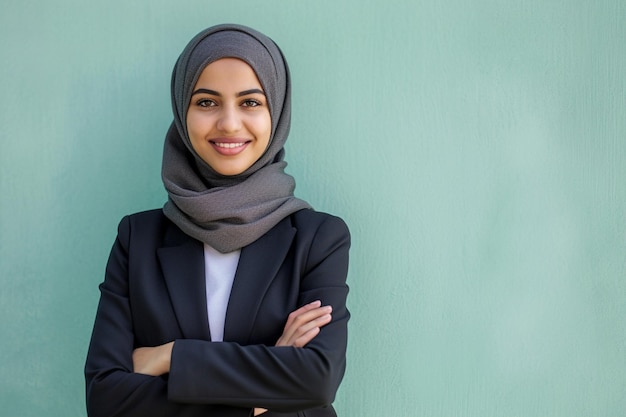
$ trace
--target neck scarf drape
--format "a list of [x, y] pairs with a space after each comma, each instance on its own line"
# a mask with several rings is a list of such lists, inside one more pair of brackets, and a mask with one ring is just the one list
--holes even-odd
[[[310, 207], [306, 202], [294, 197], [295, 180], [285, 172], [284, 147], [290, 128], [290, 87], [289, 70], [280, 49], [271, 39], [252, 29], [239, 25], [219, 25], [204, 30], [191, 40], [178, 59], [173, 70], [171, 89], [174, 120], [166, 135], [163, 155], [162, 178], [169, 197], [163, 209], [164, 214], [186, 234], [209, 245], [223, 253], [234, 251], [250, 244], [267, 232], [285, 217], [299, 210]], [[193, 89], [203, 69], [212, 62], [226, 57], [241, 59], [252, 67], [259, 80], [267, 98], [271, 119], [272, 131], [268, 147], [259, 159], [243, 173], [232, 176], [224, 176], [213, 170], [193, 149], [186, 129], [186, 116]]]

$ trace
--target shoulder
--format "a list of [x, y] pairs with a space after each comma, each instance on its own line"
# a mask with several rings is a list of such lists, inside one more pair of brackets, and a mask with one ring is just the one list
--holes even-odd
[[297, 231], [299, 238], [319, 240], [338, 240], [350, 241], [350, 233], [347, 225], [341, 218], [327, 213], [316, 211], [312, 209], [304, 209], [294, 213], [289, 217], [293, 226]]
[[144, 211], [124, 216], [120, 222], [118, 228], [118, 236], [121, 241], [133, 242], [140, 246], [143, 245], [151, 246], [163, 241], [165, 235], [171, 235], [173, 230], [175, 232], [180, 230], [163, 214], [162, 209], [154, 209], [152, 210]]
[[139, 230], [143, 231], [161, 229], [165, 227], [170, 223], [163, 213], [162, 209], [154, 209], [152, 210], [144, 211], [124, 216], [121, 220], [118, 227], [120, 232], [125, 231], [129, 232], [131, 231]]
[[321, 227], [327, 228], [328, 227], [335, 229], [340, 229], [343, 231], [348, 232], [348, 227], [344, 221], [339, 217], [327, 213], [316, 211], [312, 209], [304, 209], [296, 212], [290, 216], [293, 226], [299, 230], [313, 230], [318, 229]]
[[334, 283], [328, 285], [337, 285], [337, 279], [344, 281], [347, 273], [351, 243], [351, 238], [349, 230], [345, 222], [339, 217], [327, 213], [317, 212], [311, 209], [303, 209], [290, 216], [292, 226], [295, 230], [293, 253], [296, 264], [302, 265], [302, 273], [306, 275], [313, 270], [326, 271], [325, 278], [318, 279], [329, 279]]
[[151, 210], [143, 211], [127, 215], [124, 219], [128, 219], [128, 221], [134, 224], [158, 224], [162, 223], [168, 220], [163, 213], [162, 209], [153, 209]]

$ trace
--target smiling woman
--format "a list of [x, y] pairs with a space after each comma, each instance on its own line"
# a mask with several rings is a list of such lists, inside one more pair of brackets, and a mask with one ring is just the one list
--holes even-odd
[[271, 130], [271, 119], [265, 95], [256, 75], [251, 67], [242, 60], [230, 58], [223, 58], [208, 65], [202, 72], [194, 88], [190, 105], [187, 114], [187, 130], [194, 150], [206, 163], [218, 173], [224, 175], [237, 175], [248, 169], [266, 150], [270, 140]]
[[172, 89], [174, 120], [165, 138], [162, 177], [169, 197], [163, 209], [134, 214], [123, 218], [108, 262], [85, 368], [87, 387], [87, 408], [90, 416], [239, 416], [328, 417], [336, 415], [331, 404], [344, 374], [348, 318], [346, 281], [350, 235], [343, 220], [311, 209], [307, 202], [294, 197], [295, 180], [284, 172], [284, 146], [290, 127], [290, 87], [288, 67], [275, 43], [257, 31], [239, 25], [222, 25], [202, 31], [184, 49], [173, 70]]

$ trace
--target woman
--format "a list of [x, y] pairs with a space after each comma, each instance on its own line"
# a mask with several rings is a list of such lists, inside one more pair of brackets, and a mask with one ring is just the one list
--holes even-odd
[[134, 214], [122, 219], [108, 263], [85, 369], [87, 388], [87, 408], [90, 416], [277, 416], [335, 416], [331, 403], [344, 373], [347, 338], [346, 279], [350, 236], [342, 219], [312, 210], [307, 203], [292, 196], [296, 184], [284, 171], [284, 146], [290, 127], [290, 84], [288, 67], [278, 47], [262, 33], [240, 25], [220, 25], [201, 32], [187, 45], [175, 65], [172, 78], [173, 123], [165, 138], [162, 176], [169, 198], [163, 209]]

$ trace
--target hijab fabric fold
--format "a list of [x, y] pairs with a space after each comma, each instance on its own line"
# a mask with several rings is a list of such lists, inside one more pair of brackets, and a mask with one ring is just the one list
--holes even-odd
[[[299, 210], [310, 207], [308, 203], [294, 197], [295, 180], [283, 171], [287, 164], [284, 160], [284, 147], [290, 128], [290, 83], [288, 66], [278, 46], [269, 38], [257, 31], [241, 25], [218, 25], [202, 31], [191, 40], [178, 59], [173, 70], [171, 88], [174, 120], [166, 135], [163, 155], [162, 174], [163, 183], [168, 193], [168, 199], [163, 209], [164, 214], [184, 232], [192, 237], [205, 243], [223, 253], [234, 251], [250, 244], [266, 233], [284, 218]], [[259, 79], [267, 99], [271, 118], [272, 130], [268, 147], [259, 159], [243, 173], [232, 176], [224, 176], [213, 170], [193, 149], [187, 132], [186, 117], [193, 89], [203, 69], [209, 64], [221, 58], [238, 58], [250, 65]]]

